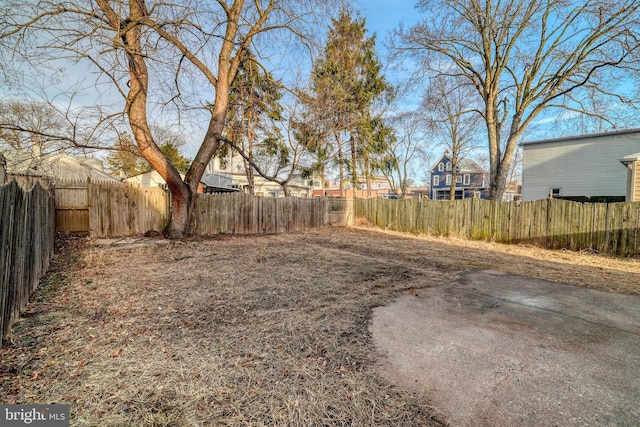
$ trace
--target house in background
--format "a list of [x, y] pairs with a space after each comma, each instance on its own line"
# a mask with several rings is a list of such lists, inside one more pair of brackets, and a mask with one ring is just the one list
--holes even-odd
[[34, 153], [18, 150], [8, 150], [3, 152], [6, 162], [6, 169], [7, 179], [16, 179], [19, 183], [24, 184], [37, 180], [53, 183], [57, 181], [85, 181], [90, 180], [94, 182], [119, 182], [119, 179], [107, 173], [104, 169], [102, 160], [84, 156], [78, 156], [62, 153], [47, 154], [43, 153]]
[[[523, 142], [523, 166], [522, 171], [523, 179], [522, 196], [523, 200], [536, 200], [551, 197], [604, 197], [608, 198], [631, 199], [631, 188], [636, 182], [637, 176], [633, 154], [640, 152], [640, 129], [627, 129], [582, 135]], [[633, 179], [629, 176], [635, 174]]]
[[619, 159], [621, 163], [627, 167], [627, 183], [626, 202], [640, 202], [640, 152]]
[[[125, 181], [128, 183], [141, 188], [161, 188], [167, 191], [168, 187], [166, 182], [158, 172], [154, 170], [146, 172], [126, 178]], [[205, 186], [201, 181], [198, 186], [197, 193], [201, 193], [205, 192]], [[184, 179], [186, 175], [180, 174], [181, 178]]]
[[391, 190], [391, 186], [387, 178], [383, 176], [372, 176], [369, 180], [369, 184], [364, 176], [358, 176], [358, 182], [357, 189], [354, 193], [353, 185], [351, 180], [345, 181], [344, 186], [344, 192], [340, 191], [340, 179], [327, 179], [325, 182], [325, 187], [323, 190], [320, 177], [315, 175], [311, 180], [313, 187], [313, 197], [321, 197], [325, 196], [332, 197], [342, 197], [353, 198], [354, 194], [358, 198], [366, 198], [370, 197], [374, 198], [394, 194]]
[[[223, 185], [236, 189], [233, 191], [249, 192], [249, 181], [246, 174], [244, 162], [241, 155], [231, 153], [223, 158], [215, 157], [210, 160], [206, 167], [203, 177], [201, 181], [207, 186], [214, 182], [218, 182], [222, 179], [226, 183]], [[265, 197], [285, 197], [285, 192], [282, 186], [276, 182], [267, 180], [254, 171], [253, 182], [255, 195]], [[300, 176], [294, 176], [287, 185], [290, 196], [306, 198], [311, 197], [312, 189]], [[227, 183], [230, 178], [230, 184]]]
[[[489, 187], [489, 173], [482, 168], [478, 163], [470, 159], [460, 159], [456, 168], [455, 199], [476, 198], [487, 198]], [[453, 176], [453, 165], [450, 154], [447, 150], [442, 157], [429, 170], [431, 178], [431, 200], [449, 200], [451, 187]]]

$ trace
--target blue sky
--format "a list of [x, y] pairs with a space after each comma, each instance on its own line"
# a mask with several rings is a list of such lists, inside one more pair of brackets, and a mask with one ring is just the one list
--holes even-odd
[[366, 19], [367, 28], [370, 33], [377, 33], [377, 38], [378, 44], [381, 44], [385, 39], [389, 31], [397, 28], [400, 23], [408, 26], [416, 22], [419, 16], [418, 12], [415, 8], [416, 0], [364, 0], [359, 8], [362, 16]]

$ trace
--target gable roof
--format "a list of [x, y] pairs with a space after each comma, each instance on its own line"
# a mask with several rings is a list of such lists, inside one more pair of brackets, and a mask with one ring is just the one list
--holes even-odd
[[[477, 162], [471, 159], [464, 158], [459, 160], [457, 165], [459, 173], [481, 173], [486, 172]], [[431, 172], [444, 160], [451, 161], [450, 157], [446, 154], [443, 154], [434, 165], [428, 170]]]
[[609, 136], [632, 134], [637, 134], [640, 139], [640, 128], [631, 128], [629, 129], [620, 129], [594, 133], [561, 137], [547, 139], [543, 139], [530, 141], [524, 141], [519, 144], [523, 146], [538, 144], [560, 142], [566, 142], [584, 139], [597, 138]]
[[3, 153], [6, 159], [6, 171], [13, 174], [37, 176], [59, 179], [74, 179], [85, 180], [89, 178], [95, 181], [119, 181], [118, 179], [95, 167], [96, 162], [101, 163], [99, 160], [70, 155], [65, 153], [55, 153], [36, 155], [20, 150], [8, 150]]
[[486, 172], [478, 163], [473, 160], [469, 159], [461, 159], [463, 160], [459, 160], [458, 164], [459, 172], [479, 173]]

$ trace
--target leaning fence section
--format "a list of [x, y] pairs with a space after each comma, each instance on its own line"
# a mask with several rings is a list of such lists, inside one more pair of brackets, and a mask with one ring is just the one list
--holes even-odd
[[37, 182], [28, 192], [14, 180], [0, 187], [0, 287], [1, 291], [0, 308], [0, 329], [3, 341], [9, 339], [11, 327], [19, 317], [20, 311], [28, 302], [30, 296], [37, 286], [40, 279], [46, 272], [53, 254], [55, 229], [54, 197]]
[[378, 227], [403, 231], [446, 236], [458, 236], [471, 239], [494, 241], [504, 243], [528, 243], [551, 249], [565, 248], [572, 250], [592, 249], [604, 253], [626, 256], [637, 256], [640, 252], [640, 203], [581, 203], [555, 199], [520, 202], [496, 202], [479, 199], [470, 199], [450, 201], [438, 201], [414, 199], [391, 200], [379, 199], [358, 199], [356, 203], [356, 217], [365, 220]]

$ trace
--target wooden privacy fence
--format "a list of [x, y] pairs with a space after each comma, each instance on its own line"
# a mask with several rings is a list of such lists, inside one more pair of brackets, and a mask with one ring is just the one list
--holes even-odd
[[30, 296], [37, 286], [40, 279], [47, 271], [54, 249], [54, 200], [51, 194], [37, 182], [29, 192], [22, 189], [15, 180], [0, 187], [0, 288], [1, 292], [0, 307], [0, 329], [3, 341], [9, 337], [11, 327], [18, 317], [21, 309], [27, 304]]
[[378, 227], [410, 232], [416, 232], [434, 235], [454, 236], [507, 243], [530, 243], [551, 249], [565, 248], [572, 250], [592, 249], [605, 253], [627, 256], [640, 255], [640, 203], [581, 203], [555, 199], [520, 202], [496, 202], [479, 199], [468, 199], [452, 201], [438, 201], [414, 199], [395, 200], [377, 199], [358, 199], [356, 203], [356, 218], [363, 218]]
[[311, 199], [294, 197], [276, 198], [270, 198], [258, 197], [242, 193], [216, 195], [198, 194], [196, 201], [196, 206], [190, 226], [190, 234], [198, 236], [202, 236], [227, 233], [236, 234], [266, 234], [295, 232], [314, 229], [329, 225], [344, 225], [345, 199], [339, 198], [315, 198]]
[[166, 191], [160, 188], [143, 188], [133, 187], [121, 184], [93, 183], [89, 182], [87, 187], [89, 230], [91, 237], [104, 237], [127, 236], [142, 234], [150, 230], [162, 230], [167, 223], [169, 215], [170, 198]]
[[54, 187], [55, 201], [55, 220], [56, 230], [60, 232], [79, 232], [81, 233], [89, 231], [89, 212], [87, 188], [87, 181], [73, 180], [56, 182]]
[[[352, 222], [351, 208], [353, 202], [343, 198], [319, 198], [309, 199], [292, 197], [280, 198], [270, 198], [258, 197], [242, 193], [218, 194], [217, 195], [201, 194], [196, 195], [196, 203], [190, 226], [190, 234], [197, 236], [221, 234], [266, 234], [302, 231], [330, 225], [345, 225]], [[77, 227], [69, 225], [63, 230], [58, 227], [58, 231], [68, 231], [72, 228], [81, 228], [82, 214], [76, 213], [73, 219], [68, 212], [85, 210], [88, 224], [86, 228], [91, 237], [117, 237], [139, 235], [151, 230], [162, 231], [169, 220], [170, 197], [167, 192], [159, 188], [139, 188], [119, 184], [91, 183], [74, 187], [67, 184], [62, 188], [70, 194], [62, 193], [57, 202], [62, 204], [65, 200], [73, 200], [57, 214], [69, 218], [68, 224], [77, 224]], [[75, 208], [69, 208], [73, 204]]]

